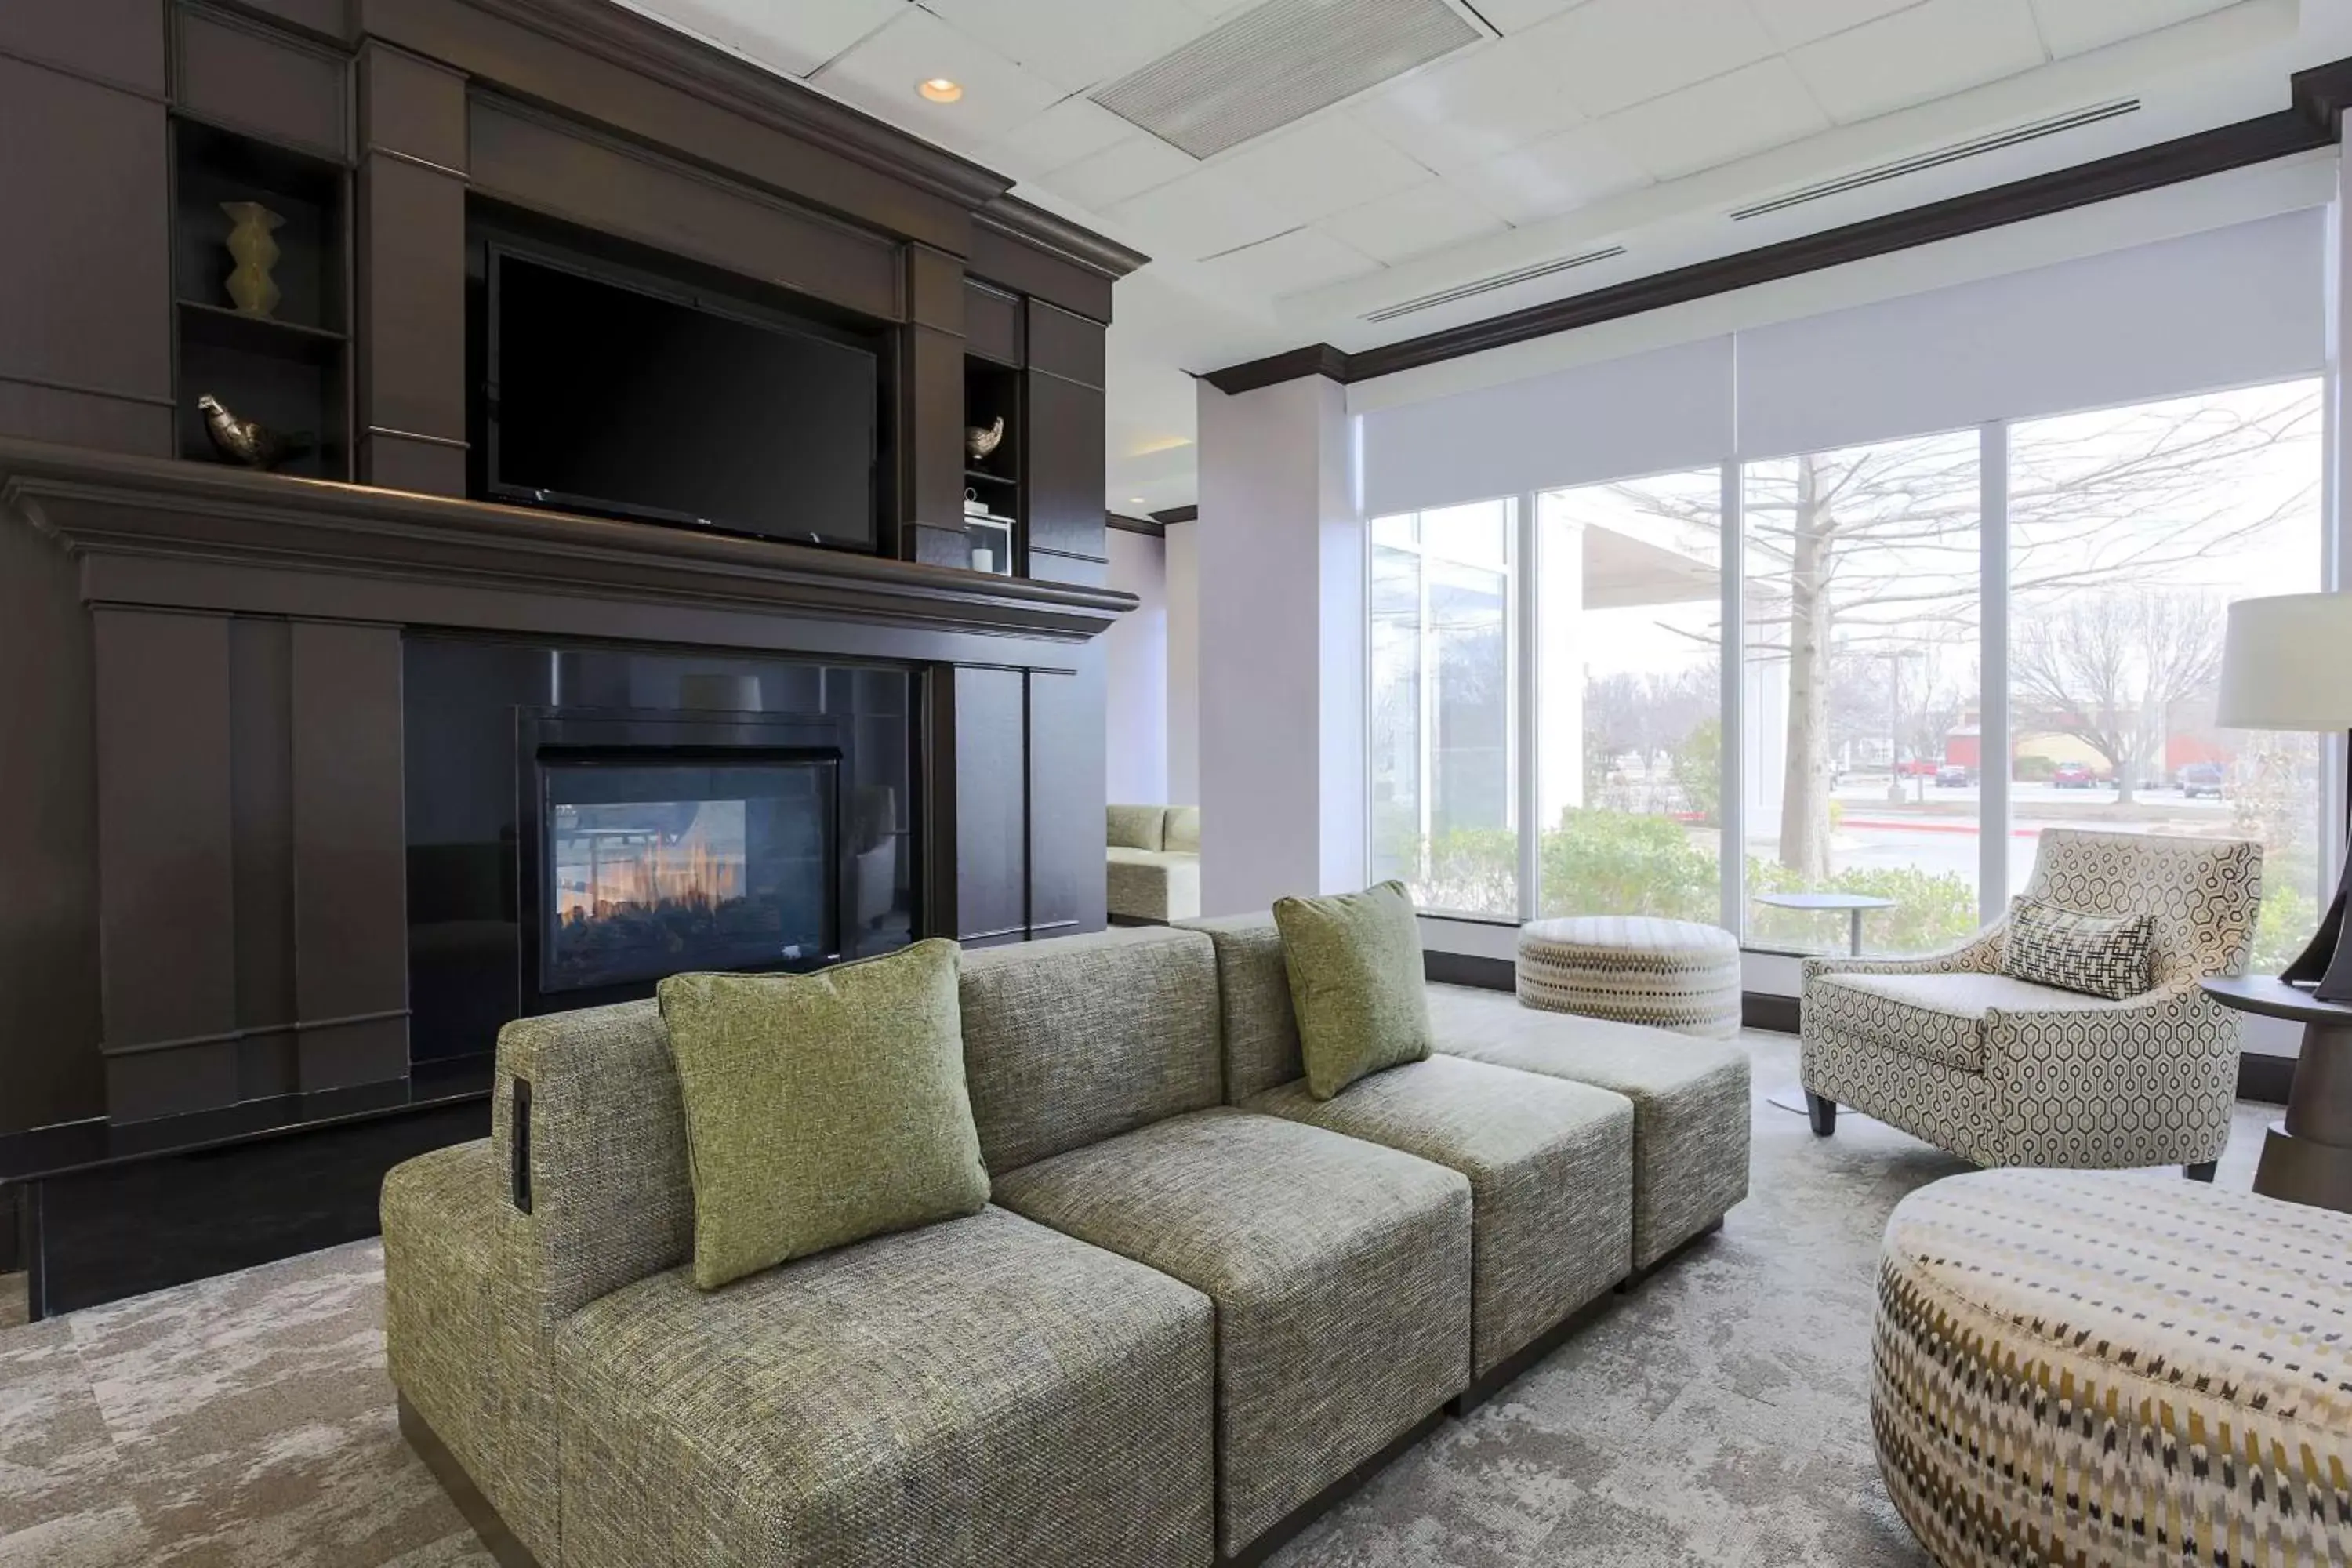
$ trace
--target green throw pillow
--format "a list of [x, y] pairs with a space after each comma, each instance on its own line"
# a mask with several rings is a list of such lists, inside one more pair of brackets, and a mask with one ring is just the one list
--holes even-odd
[[788, 1260], [877, 1235], [979, 1212], [991, 1194], [965, 1081], [959, 1002], [959, 947], [934, 938], [892, 954], [804, 975], [679, 974], [661, 981], [657, 995], [683, 1096], [695, 1202], [694, 1283], [708, 1290]]
[[1272, 910], [1280, 932], [1309, 1091], [1318, 1100], [1328, 1100], [1360, 1077], [1429, 1057], [1431, 1042], [1419, 933], [1411, 895], [1401, 881], [1389, 881], [1357, 894], [1318, 898], [1284, 898]]

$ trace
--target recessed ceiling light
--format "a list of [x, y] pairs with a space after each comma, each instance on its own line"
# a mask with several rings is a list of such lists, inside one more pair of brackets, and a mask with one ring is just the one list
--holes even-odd
[[1139, 496], [1129, 497], [1129, 503], [1139, 505], [1146, 504], [1145, 498]]
[[936, 103], [954, 103], [961, 98], [963, 89], [960, 83], [943, 77], [934, 77], [919, 83], [919, 91], [923, 98]]

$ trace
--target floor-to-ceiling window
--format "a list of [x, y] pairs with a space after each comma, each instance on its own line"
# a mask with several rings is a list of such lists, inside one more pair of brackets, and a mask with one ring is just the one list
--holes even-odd
[[1861, 910], [1864, 937], [1874, 951], [1925, 952], [1961, 937], [1977, 926], [1980, 558], [1979, 433], [1971, 430], [1748, 463], [1744, 471], [1745, 629], [1740, 693], [1745, 713], [1746, 935], [1759, 945], [1804, 951], [1845, 948], [1854, 911], [1790, 907], [1790, 897], [1840, 893], [1885, 902]]
[[1371, 522], [1370, 692], [1371, 866], [1375, 879], [1401, 878], [1424, 909], [1482, 916], [1514, 918], [1519, 908], [1515, 735], [1517, 663], [1513, 651], [1517, 507], [1506, 500], [1376, 519]]
[[2227, 603], [2234, 598], [2319, 590], [2322, 584], [2318, 382], [2302, 381], [2014, 424], [2010, 430], [2010, 673], [2012, 770], [2010, 887], [2024, 889], [2040, 832], [2059, 826], [2149, 834], [2245, 836], [2265, 847], [2264, 900], [2253, 967], [2272, 973], [2292, 958], [2315, 924], [2320, 884], [2320, 737], [2223, 731], [2212, 722]]
[[1721, 818], [1721, 472], [1712, 468], [1540, 493], [1536, 499], [1535, 595], [1537, 911], [1542, 914], [1649, 913], [1714, 921], [1719, 911], [1718, 842]]

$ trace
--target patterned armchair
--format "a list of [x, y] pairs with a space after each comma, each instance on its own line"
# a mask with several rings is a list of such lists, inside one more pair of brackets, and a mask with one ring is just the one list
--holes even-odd
[[2261, 847], [2247, 841], [2045, 830], [2027, 896], [2077, 912], [2154, 916], [2153, 988], [2119, 1002], [2054, 989], [2000, 973], [2007, 921], [1992, 924], [1954, 950], [1914, 959], [1810, 959], [1803, 967], [1802, 1076], [1816, 1134], [1832, 1135], [1838, 1104], [1850, 1106], [1979, 1164], [2105, 1168], [2181, 1163], [2206, 1180], [2228, 1139], [2239, 1056], [2239, 1017], [2201, 993], [2200, 978], [2242, 973], [2260, 905]]

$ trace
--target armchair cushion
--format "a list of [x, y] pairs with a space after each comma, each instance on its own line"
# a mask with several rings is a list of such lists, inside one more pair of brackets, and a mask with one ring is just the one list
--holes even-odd
[[2083, 913], [2021, 896], [2013, 900], [2001, 963], [2002, 973], [2023, 981], [2117, 1001], [2148, 990], [2155, 921], [2150, 914], [2099, 915]]
[[1807, 986], [1804, 1003], [1807, 1013], [1824, 1026], [1902, 1055], [1979, 1074], [1986, 1070], [1987, 1017], [1990, 1012], [2105, 1011], [2123, 1005], [2003, 975], [1977, 973], [1843, 973], [1817, 974]]

